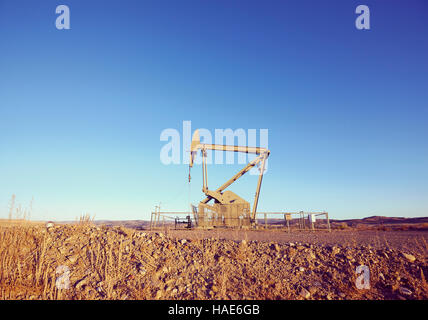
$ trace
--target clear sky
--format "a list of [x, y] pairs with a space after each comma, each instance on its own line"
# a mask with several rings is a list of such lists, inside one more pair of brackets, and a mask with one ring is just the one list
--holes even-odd
[[[25, 208], [34, 196], [32, 219], [72, 220], [86, 211], [99, 219], [149, 219], [151, 210], [160, 202], [163, 210], [187, 210], [189, 199], [195, 204], [203, 197], [200, 165], [194, 168], [191, 186], [187, 182], [187, 165], [165, 165], [160, 162], [161, 132], [171, 127], [181, 132], [183, 120], [191, 120], [193, 129], [269, 129], [269, 169], [262, 184], [259, 211], [327, 210], [332, 218], [356, 218], [374, 215], [414, 217], [428, 215], [428, 2], [423, 0], [334, 1], [188, 0], [100, 1], [0, 0], [0, 218], [6, 218], [12, 193]], [[215, 189], [243, 165], [210, 165], [209, 187]], [[230, 189], [252, 202], [257, 180], [256, 176], [246, 176]], [[55, 8], [62, 3], [70, 7], [71, 30], [57, 30]], [[361, 3], [370, 7], [370, 30], [357, 30], [355, 9]]]

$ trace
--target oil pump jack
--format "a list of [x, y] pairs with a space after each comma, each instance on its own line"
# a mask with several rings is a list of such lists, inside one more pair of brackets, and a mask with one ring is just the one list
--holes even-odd
[[[191, 179], [190, 171], [193, 166], [195, 157], [200, 149], [202, 157], [202, 166], [203, 186], [202, 190], [206, 197], [199, 203], [198, 208], [192, 207], [195, 223], [199, 227], [212, 227], [216, 226], [239, 227], [249, 226], [255, 224], [256, 215], [261, 185], [265, 168], [265, 163], [270, 153], [269, 149], [259, 147], [237, 146], [228, 145], [208, 144], [201, 143], [198, 129], [193, 134], [190, 151], [189, 172], [189, 184]], [[258, 155], [236, 174], [222, 185], [215, 190], [208, 190], [207, 159], [207, 150], [213, 150], [235, 152], [240, 152]], [[250, 212], [250, 203], [245, 200], [233, 192], [225, 189], [250, 170], [257, 165], [260, 171], [252, 209]], [[212, 205], [208, 204], [211, 200], [215, 201]]]

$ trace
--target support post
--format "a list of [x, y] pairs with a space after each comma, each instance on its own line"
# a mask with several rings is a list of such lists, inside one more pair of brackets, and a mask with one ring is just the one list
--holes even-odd
[[326, 215], [328, 228], [329, 232], [331, 232], [331, 229], [329, 219], [328, 212], [325, 212]]
[[301, 230], [304, 230], [305, 229], [305, 225], [304, 212], [302, 211], [300, 211], [300, 218]]

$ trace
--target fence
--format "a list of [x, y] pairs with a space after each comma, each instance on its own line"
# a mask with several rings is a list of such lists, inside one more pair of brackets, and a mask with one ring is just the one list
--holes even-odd
[[[303, 230], [310, 230], [314, 231], [321, 230], [326, 230], [331, 231], [331, 229], [328, 212], [307, 212], [302, 211], [298, 212], [258, 212], [257, 216], [263, 215], [263, 220], [257, 218], [259, 225], [266, 229], [271, 228], [285, 227], [289, 233], [294, 230], [302, 231]], [[268, 220], [269, 216], [274, 217], [269, 223]], [[316, 217], [323, 217], [320, 219]]]
[[[256, 212], [256, 226], [266, 229], [285, 228], [287, 232], [309, 230], [313, 231], [324, 230], [331, 232], [331, 229], [328, 212], [307, 212], [302, 211], [298, 212]], [[230, 223], [230, 221], [220, 220], [215, 214], [205, 218], [202, 224], [198, 221], [197, 208], [192, 206], [192, 212], [162, 212], [157, 209], [151, 213], [150, 229], [159, 227], [161, 222], [163, 226], [174, 222], [175, 228], [181, 224], [185, 224], [187, 229], [194, 225], [202, 228], [223, 227], [232, 227], [236, 228], [249, 227], [249, 224], [242, 217], [238, 217], [236, 223]], [[179, 216], [184, 216], [187, 218], [179, 218]], [[229, 220], [234, 218], [227, 217]]]

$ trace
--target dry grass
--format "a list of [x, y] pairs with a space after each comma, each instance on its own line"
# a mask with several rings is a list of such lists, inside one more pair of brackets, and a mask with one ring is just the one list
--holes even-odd
[[14, 220], [25, 221], [30, 220], [33, 206], [34, 198], [32, 198], [30, 202], [28, 207], [25, 207], [20, 203], [16, 201], [16, 196], [17, 195], [13, 194], [9, 202], [9, 206], [8, 219], [10, 221]]
[[[40, 294], [43, 290], [40, 286], [43, 279], [43, 272], [46, 271], [43, 261], [45, 246], [43, 246], [44, 241], [42, 237], [36, 236], [32, 226], [9, 226], [5, 228], [1, 228], [0, 233], [0, 283], [4, 285], [1, 286], [1, 296], [7, 298], [16, 298], [13, 288], [25, 287], [30, 291]], [[40, 247], [38, 244], [42, 244]]]
[[92, 216], [88, 213], [84, 213], [86, 214], [82, 214], [78, 219], [76, 219], [78, 224], [81, 225], [92, 225], [95, 217], [95, 215]]
[[424, 231], [428, 230], [428, 223], [413, 223], [411, 224], [396, 224], [374, 225], [359, 225], [358, 228], [360, 230], [369, 230], [384, 231], [388, 232], [389, 231]]
[[[107, 237], [105, 243], [99, 242], [90, 248], [86, 245], [74, 247], [72, 242], [66, 242], [60, 247], [55, 246], [53, 236], [43, 225], [38, 224], [20, 223], [16, 221], [3, 223], [0, 229], [0, 299], [94, 299], [97, 295], [107, 299], [117, 299], [122, 293], [117, 287], [119, 279], [127, 279], [133, 255], [131, 251], [125, 257], [124, 236], [121, 236], [119, 241], [112, 237]], [[73, 265], [70, 281], [75, 284], [84, 283], [89, 274], [95, 275], [99, 285], [98, 290], [98, 295], [92, 290], [84, 291], [58, 290], [55, 283], [59, 276], [57, 268], [62, 265]], [[87, 216], [83, 216], [77, 225], [69, 227], [71, 231], [67, 239], [79, 242], [76, 236], [83, 232], [90, 232], [88, 226], [92, 220]], [[72, 272], [77, 269], [85, 272]], [[135, 292], [140, 291], [141, 288], [136, 288]], [[60, 251], [69, 248], [65, 253]]]
[[335, 224], [331, 227], [334, 229], [341, 230], [346, 230], [350, 229], [349, 225], [347, 223], [343, 222], [337, 224]]

